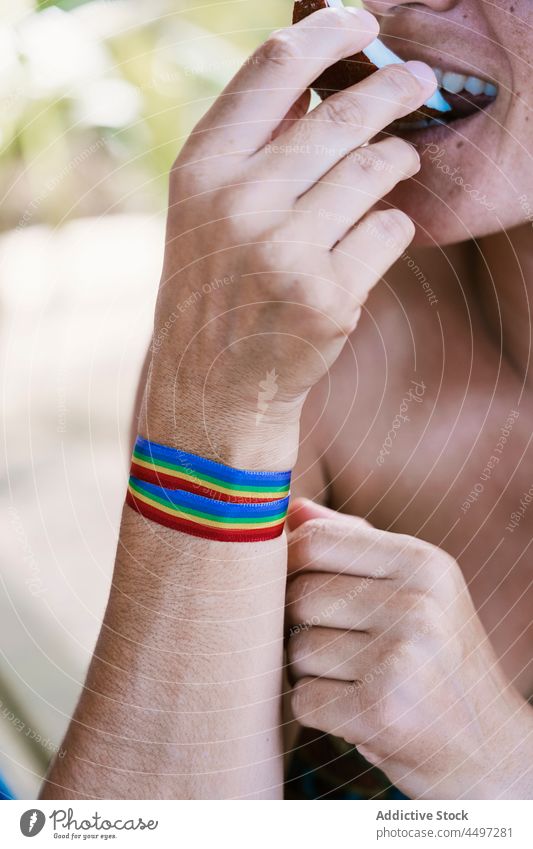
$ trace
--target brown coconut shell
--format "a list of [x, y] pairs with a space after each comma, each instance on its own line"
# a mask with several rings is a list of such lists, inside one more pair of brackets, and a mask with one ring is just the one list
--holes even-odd
[[[310, 86], [323, 100], [335, 93], [354, 85], [368, 77], [378, 69], [362, 51], [336, 63], [325, 70]], [[317, 10], [329, 7], [327, 0], [295, 0], [293, 11], [293, 23], [297, 23]], [[442, 117], [442, 113], [426, 106], [422, 106], [417, 110], [402, 118], [403, 122], [415, 122], [425, 118], [435, 118]]]

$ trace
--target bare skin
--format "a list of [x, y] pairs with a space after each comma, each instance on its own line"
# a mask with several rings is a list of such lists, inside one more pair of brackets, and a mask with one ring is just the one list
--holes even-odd
[[[460, 794], [474, 796], [531, 798], [531, 711], [525, 700], [533, 691], [531, 600], [531, 481], [530, 306], [533, 271], [531, 228], [531, 97], [528, 34], [533, 20], [528, 2], [483, 4], [473, 0], [427, 0], [418, 4], [370, 0], [366, 7], [381, 15], [381, 36], [402, 56], [422, 59], [444, 71], [476, 76], [497, 86], [499, 95], [487, 109], [446, 127], [422, 129], [405, 134], [422, 155], [423, 166], [416, 178], [396, 188], [388, 198], [412, 216], [417, 225], [416, 245], [371, 294], [357, 331], [322, 385], [315, 389], [306, 408], [299, 492], [344, 512], [365, 517], [376, 526], [425, 539], [452, 555], [459, 565], [506, 682], [501, 688], [513, 701], [517, 692], [523, 699], [510, 714], [502, 704], [490, 716], [488, 726], [499, 730], [488, 748], [480, 744], [476, 754], [448, 752], [447, 766], [418, 786], [408, 763], [391, 762], [390, 753], [403, 745], [389, 737], [385, 752], [370, 748], [365, 753], [410, 795], [455, 794], [454, 773], [461, 762]], [[298, 635], [297, 662], [293, 674], [307, 694], [296, 699], [302, 723], [361, 742], [348, 717], [357, 715], [356, 704], [335, 704], [333, 682], [329, 694], [312, 687], [313, 676], [335, 677], [313, 646], [318, 636], [310, 630]], [[443, 618], [454, 623], [438, 649], [420, 640], [409, 666], [415, 671], [425, 659], [435, 669], [471, 616], [460, 612], [459, 598]], [[460, 662], [448, 655], [446, 684], [454, 688], [466, 669], [472, 688], [468, 696], [479, 727], [483, 727], [482, 709], [490, 700], [466, 652]], [[325, 579], [323, 590], [315, 586], [312, 601], [296, 588], [288, 591], [292, 607], [312, 604], [323, 610], [332, 588]], [[295, 533], [302, 534], [302, 517], [322, 522], [325, 538], [334, 532], [331, 518], [320, 517], [308, 503], [301, 509]], [[373, 703], [388, 709], [395, 692], [393, 668], [381, 694], [373, 693]], [[343, 575], [350, 567], [332, 548], [324, 569]], [[421, 403], [411, 401], [398, 420], [414, 379], [426, 385]], [[364, 654], [354, 651], [349, 672], [356, 678], [366, 671]], [[358, 610], [348, 622], [329, 618], [326, 629], [358, 628]], [[436, 617], [435, 588], [426, 593], [433, 615], [418, 611], [424, 621]], [[439, 715], [447, 701], [432, 688], [433, 715]], [[440, 753], [430, 739], [427, 725], [426, 756], [436, 761]], [[424, 724], [420, 700], [412, 710], [419, 726]], [[320, 553], [310, 551], [308, 569], [313, 572]], [[315, 527], [310, 537], [322, 545]], [[464, 727], [456, 714], [455, 727]]]
[[[421, 167], [415, 148], [397, 138], [358, 150], [390, 121], [417, 108], [437, 87], [432, 71], [420, 63], [386, 70], [354, 92], [343, 93], [313, 113], [303, 127], [313, 150], [336, 133], [330, 153], [311, 156], [296, 176], [290, 154], [308, 103], [308, 85], [325, 65], [362, 47], [374, 38], [378, 28], [371, 14], [327, 11], [316, 19], [329, 22], [324, 53], [324, 30], [301, 24], [272, 36], [242, 69], [197, 128], [176, 161], [171, 178], [166, 253], [156, 312], [150, 368], [138, 428], [146, 437], [242, 468], [290, 469], [296, 461], [301, 410], [309, 390], [335, 360], [359, 318], [369, 290], [406, 247], [415, 232], [409, 217], [397, 210], [371, 212], [374, 202]], [[143, 519], [125, 506], [112, 589], [105, 619], [83, 692], [65, 740], [66, 757], [54, 764], [43, 788], [43, 797], [276, 798], [283, 794], [281, 715], [283, 626], [287, 555], [286, 536], [261, 544], [218, 543], [175, 533]], [[349, 205], [350, 221], [334, 221], [315, 242], [317, 214], [335, 186], [342, 192], [348, 201], [351, 184], [362, 188], [358, 205]], [[292, 364], [280, 398], [260, 423], [257, 419], [257, 384], [273, 366], [281, 371], [288, 360]], [[191, 308], [180, 308], [186, 295], [205, 284], [209, 293]], [[354, 132], [349, 123], [353, 111], [364, 119]], [[351, 273], [354, 260], [362, 266], [355, 279]], [[283, 152], [268, 147], [274, 135]], [[289, 72], [294, 87], [284, 85]]]
[[[531, 798], [533, 735], [531, 711], [525, 700], [533, 693], [532, 630], [531, 516], [527, 512], [515, 528], [512, 515], [531, 486], [531, 399], [525, 375], [517, 370], [508, 354], [502, 354], [481, 305], [482, 280], [468, 295], [468, 312], [462, 296], [449, 295], [453, 285], [444, 261], [441, 275], [430, 274], [434, 290], [447, 292], [445, 302], [430, 307], [418, 281], [406, 273], [394, 273], [372, 294], [357, 332], [323, 384], [310, 397], [304, 418], [310, 434], [299, 462], [298, 494], [353, 516], [364, 516], [374, 526], [426, 540], [452, 555], [459, 564], [473, 602], [471, 612], [460, 611], [465, 590], [449, 590], [454, 601], [440, 614], [433, 603], [446, 592], [445, 565], [435, 574], [435, 597], [423, 590], [428, 609], [405, 614], [400, 593], [391, 586], [386, 632], [371, 641], [382, 648], [378, 657], [351, 637], [343, 651], [345, 629], [366, 629], [364, 595], [358, 595], [351, 618], [335, 613], [321, 620], [322, 612], [349, 594], [350, 561], [343, 561], [334, 537], [326, 544], [335, 522], [305, 501], [289, 538], [295, 550], [288, 561], [294, 572], [318, 572], [313, 581], [289, 586], [289, 623], [295, 634], [288, 642], [293, 678], [304, 686], [294, 711], [302, 724], [342, 737], [353, 744], [409, 796], [423, 798]], [[449, 714], [449, 729], [468, 728], [468, 745], [480, 734], [472, 752], [452, 750], [438, 733], [450, 691], [466, 667], [467, 689], [475, 690], [489, 668], [496, 677], [492, 704], [485, 689], [474, 728], [470, 719]], [[372, 693], [372, 704], [379, 703], [389, 719], [378, 739], [347, 719], [365, 715], [364, 700], [356, 710], [353, 696], [324, 681], [313, 691], [315, 676], [361, 680], [381, 663], [388, 667], [378, 683], [393, 692]], [[413, 381], [426, 386], [419, 403], [412, 401], [381, 466], [376, 460]], [[473, 632], [467, 637], [462, 623], [473, 621], [474, 606], [494, 654], [476, 669], [481, 653]], [[324, 523], [304, 558], [295, 553], [299, 540], [315, 522]], [[424, 703], [431, 707], [426, 726], [435, 733], [434, 746], [418, 747]], [[409, 251], [419, 267], [435, 266], [434, 251]], [[439, 620], [451, 626], [436, 648], [432, 623]], [[418, 669], [437, 669], [442, 664], [438, 677], [422, 682]], [[453, 272], [462, 267], [464, 249], [453, 249]], [[424, 753], [440, 770], [427, 774], [421, 764]], [[420, 760], [416, 768], [409, 757], [390, 759], [390, 753], [403, 751]], [[452, 633], [462, 629], [460, 660]], [[409, 699], [402, 699], [400, 679], [409, 681]], [[395, 623], [405, 623], [410, 625], [397, 639]], [[402, 654], [401, 641], [414, 639], [416, 643]], [[502, 427], [511, 432], [504, 446], [500, 441]], [[315, 627], [301, 632], [298, 623], [311, 621]], [[337, 588], [330, 575], [337, 572], [343, 579]], [[509, 345], [520, 346], [520, 338], [512, 334]], [[356, 552], [362, 545], [355, 537], [350, 550]], [[411, 558], [414, 580], [421, 570]], [[508, 266], [502, 267], [511, 296]], [[401, 656], [402, 664], [387, 666], [394, 657]], [[439, 699], [437, 679], [447, 690]], [[468, 497], [482, 480], [484, 490]], [[317, 549], [329, 549], [325, 563]], [[499, 263], [492, 263], [491, 270], [496, 276]], [[454, 344], [446, 344], [452, 328]], [[464, 661], [462, 650], [472, 654]]]
[[[246, 323], [222, 322], [226, 335], [206, 334], [207, 346], [193, 343], [213, 317], [240, 311], [244, 290], [231, 287], [187, 311], [152, 364], [139, 428], [144, 435], [240, 466], [282, 468], [293, 463], [300, 445], [294, 490], [349, 515], [333, 515], [310, 503], [296, 502], [289, 523], [288, 625], [314, 622], [289, 641], [294, 713], [302, 724], [346, 737], [411, 797], [531, 797], [533, 717], [525, 699], [532, 687], [528, 648], [528, 514], [509, 532], [505, 527], [527, 488], [529, 407], [526, 395], [529, 319], [522, 275], [532, 262], [524, 213], [502, 199], [497, 222], [465, 204], [459, 229], [455, 218], [439, 218], [439, 245], [465, 237], [499, 231], [482, 242], [486, 266], [468, 245], [408, 254], [430, 281], [439, 303], [431, 303], [403, 259], [388, 273], [413, 236], [405, 217], [367, 219], [346, 233], [350, 215], [357, 219], [387, 193], [382, 175], [398, 169], [393, 185], [418, 171], [408, 147], [395, 138], [392, 146], [371, 150], [386, 167], [374, 168], [366, 153], [353, 164], [320, 161], [337, 172], [337, 179], [309, 181], [315, 162], [302, 156], [260, 157], [242, 196], [214, 191], [208, 240], [227, 256], [219, 267], [210, 255], [199, 280], [227, 273], [229, 251], [247, 246], [238, 271], [265, 275], [246, 306]], [[44, 796], [280, 797], [282, 789], [280, 730], [282, 614], [286, 565], [286, 542], [231, 551], [152, 528], [125, 511], [111, 601], [84, 694], [63, 747], [69, 754], [52, 768]], [[396, 188], [389, 197], [416, 220], [419, 243], [431, 242], [435, 208], [425, 202], [424, 185], [451, 204], [456, 201], [456, 186], [445, 182], [437, 194], [434, 169], [425, 165], [410, 190]], [[171, 210], [164, 282], [171, 284], [185, 267], [185, 292], [198, 285], [192, 271], [207, 242], [188, 240], [179, 252], [175, 245], [184, 235]], [[431, 636], [412, 645], [377, 688], [353, 686], [380, 657], [393, 655], [418, 630]], [[275, 365], [282, 386], [260, 428], [255, 427], [256, 381]], [[462, 509], [483, 472], [512, 410], [519, 411], [508, 440], [478, 499]], [[362, 102], [341, 96], [350, 131], [336, 141], [344, 149], [359, 124], [378, 130], [375, 113], [361, 113]], [[251, 250], [266, 234], [254, 230], [258, 199], [250, 190], [256, 184], [273, 189], [272, 202], [261, 208], [275, 252]], [[228, 146], [228, 169], [239, 155], [231, 128], [243, 122], [231, 114], [231, 99], [221, 98], [221, 116]], [[275, 192], [301, 180], [291, 223], [273, 220], [289, 203]], [[302, 127], [291, 120], [306, 108], [305, 97], [280, 130], [289, 148], [302, 138]], [[334, 20], [346, 28], [349, 19], [330, 10], [311, 17], [322, 30], [321, 52]], [[177, 295], [164, 285], [156, 318], [156, 341]], [[373, 180], [367, 208], [354, 215], [354, 194], [365, 174]], [[253, 132], [270, 113], [255, 98], [244, 105]], [[356, 599], [323, 621], [321, 611], [342, 590]], [[207, 695], [208, 738], [196, 684], [222, 680]], [[209, 176], [207, 135], [199, 133], [205, 145], [199, 184], [191, 187], [200, 196]], [[505, 97], [495, 103], [519, 133], [519, 114]], [[512, 237], [518, 254], [514, 271], [498, 246]], [[455, 16], [459, 4], [430, 2], [431, 13]], [[256, 340], [266, 332], [280, 334], [277, 346], [266, 351]], [[350, 642], [368, 631], [378, 656]], [[238, 229], [212, 228], [212, 220], [234, 220], [245, 212]], [[283, 243], [307, 245], [293, 269], [294, 251], [283, 254]], [[176, 210], [192, 185], [180, 183], [177, 169]], [[404, 402], [408, 411], [388, 444], [387, 437]], [[212, 561], [225, 563], [223, 584], [213, 578]], [[280, 286], [278, 270], [282, 253], [290, 277]], [[443, 717], [444, 737], [435, 739], [434, 715]], [[284, 308], [260, 310], [263, 294]], [[188, 217], [188, 229], [198, 230], [198, 205]], [[261, 682], [260, 705], [249, 706], [257, 691], [256, 674]], [[487, 728], [495, 729], [494, 745], [486, 746]], [[315, 221], [307, 231], [297, 231], [303, 220]], [[330, 644], [338, 641], [339, 654], [331, 657]], [[156, 709], [154, 736], [146, 737]], [[328, 151], [336, 148], [328, 125]], [[305, 310], [293, 310], [294, 294]], [[205, 618], [218, 624], [206, 632]], [[234, 625], [245, 615], [246, 629]], [[420, 103], [430, 92], [417, 90]]]
[[[531, 485], [531, 429], [532, 401], [528, 386], [527, 362], [519, 361], [521, 347], [527, 357], [529, 326], [521, 328], [515, 318], [503, 337], [503, 352], [487, 312], [484, 280], [470, 271], [476, 249], [463, 246], [446, 250], [446, 256], [428, 250], [408, 251], [419, 267], [430, 274], [432, 287], [439, 295], [439, 303], [431, 307], [417, 278], [400, 264], [373, 293], [354, 337], [330, 372], [328, 386], [318, 387], [310, 398], [304, 415], [309, 428], [318, 421], [299, 464], [298, 493], [350, 514], [364, 516], [375, 526], [422, 538], [445, 549], [459, 561], [476, 606], [504, 668], [526, 698], [533, 692], [530, 546], [533, 519], [527, 512], [517, 528], [505, 529]], [[514, 282], [504, 251], [497, 251], [492, 238], [490, 271], [497, 285], [501, 274], [500, 309], [521, 316], [525, 304], [515, 304], [522, 271], [532, 262], [530, 249], [521, 254]], [[421, 403], [410, 403], [407, 416], [381, 466], [376, 460], [412, 380], [426, 384]], [[518, 419], [511, 415], [511, 433], [501, 452], [494, 452], [511, 412], [519, 411]], [[499, 459], [487, 481], [481, 478], [492, 455]], [[484, 490], [468, 503], [470, 492], [481, 482]], [[518, 230], [511, 235], [516, 246], [521, 239]], [[460, 275], [462, 291], [454, 275]]]

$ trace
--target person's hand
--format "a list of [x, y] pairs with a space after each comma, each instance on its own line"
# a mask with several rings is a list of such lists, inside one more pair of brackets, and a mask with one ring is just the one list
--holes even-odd
[[293, 682], [292, 710], [301, 724], [341, 737], [356, 747], [370, 763], [379, 766], [406, 795], [415, 798], [530, 798], [533, 731], [532, 710], [505, 679], [480, 621], [457, 563], [445, 552], [416, 538], [377, 530], [361, 519], [339, 514], [301, 499], [293, 504], [289, 515], [288, 658]]
[[395, 136], [367, 145], [377, 133], [424, 102], [437, 86], [430, 67], [416, 61], [385, 68], [354, 87], [332, 96], [308, 114], [309, 85], [327, 66], [369, 44], [379, 29], [375, 18], [364, 10], [325, 9], [270, 37], [245, 64], [193, 132], [172, 168], [165, 260], [156, 311], [150, 378], [141, 427], [151, 438], [173, 444], [187, 431], [187, 449], [266, 467], [268, 457], [280, 467], [289, 467], [295, 458], [300, 411], [307, 392], [331, 366], [355, 326], [370, 289], [402, 253], [414, 235], [414, 224], [397, 209], [370, 210], [400, 181], [419, 171], [419, 157], [413, 146]]

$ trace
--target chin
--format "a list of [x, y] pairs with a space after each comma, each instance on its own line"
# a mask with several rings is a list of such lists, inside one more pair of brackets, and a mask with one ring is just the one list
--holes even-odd
[[493, 105], [485, 110], [480, 110], [449, 123], [440, 123], [414, 129], [403, 127], [399, 130], [392, 125], [388, 131], [405, 138], [417, 148], [421, 158], [421, 170], [415, 177], [398, 185], [386, 200], [410, 215], [417, 228], [415, 243], [419, 245], [447, 245], [485, 236], [518, 223], [522, 216], [517, 202], [514, 217], [509, 206], [509, 186], [504, 174], [514, 172], [502, 155], [499, 121], [491, 114]]
[[[474, 159], [461, 155], [461, 149], [454, 151], [451, 146], [441, 148], [436, 141], [427, 154], [422, 154], [422, 168], [415, 177], [401, 183], [387, 196], [386, 202], [400, 209], [410, 216], [416, 226], [415, 245], [448, 245], [486, 236], [517, 226], [523, 222], [523, 211], [520, 206], [518, 197], [512, 196], [503, 174], [478, 152]], [[446, 149], [446, 157], [439, 154], [442, 149]]]
[[425, 183], [423, 176], [418, 175], [418, 181], [411, 180], [397, 188], [386, 198], [391, 204], [405, 212], [417, 226], [413, 246], [443, 246], [462, 242], [494, 233], [502, 229], [493, 212], [480, 208], [480, 204], [462, 195], [451, 194], [444, 186], [439, 187], [431, 180], [429, 185]]

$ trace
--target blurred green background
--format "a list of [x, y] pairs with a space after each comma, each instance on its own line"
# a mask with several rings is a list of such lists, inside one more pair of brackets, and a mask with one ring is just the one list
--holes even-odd
[[247, 55], [273, 28], [289, 22], [292, 6], [291, 0], [232, 0], [228, 2], [185, 2], [170, 0], [66, 0], [58, 2], [0, 1], [0, 137], [3, 162], [1, 228], [45, 221], [56, 224], [70, 217], [105, 212], [158, 209], [165, 197], [167, 169], [194, 122]]

